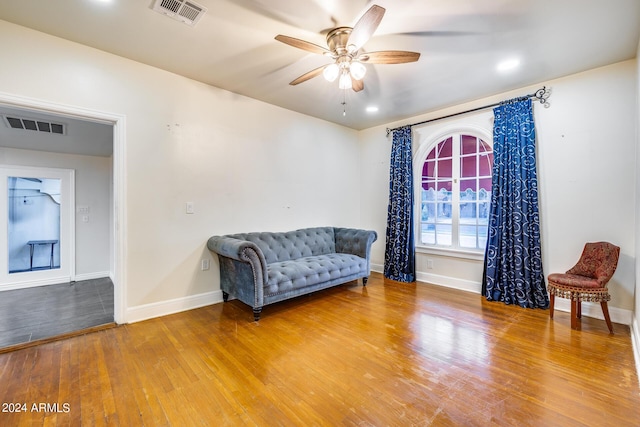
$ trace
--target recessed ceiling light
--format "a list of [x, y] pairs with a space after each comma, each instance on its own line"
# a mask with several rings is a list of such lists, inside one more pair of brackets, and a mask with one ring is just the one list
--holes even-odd
[[500, 72], [505, 72], [513, 70], [519, 67], [520, 63], [519, 59], [512, 58], [501, 62], [497, 65], [496, 69]]
[[366, 111], [369, 113], [374, 113], [379, 111], [379, 108], [376, 106], [370, 106], [366, 108]]

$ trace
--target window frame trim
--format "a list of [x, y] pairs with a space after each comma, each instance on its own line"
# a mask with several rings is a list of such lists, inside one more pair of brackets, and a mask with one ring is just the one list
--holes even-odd
[[[422, 171], [423, 166], [430, 151], [442, 140], [454, 134], [467, 134], [481, 139], [490, 145], [493, 153], [493, 132], [485, 127], [469, 124], [449, 124], [427, 135], [420, 137], [421, 129], [425, 134], [429, 126], [414, 130], [414, 135], [418, 137], [418, 146], [413, 156], [414, 212], [420, 212], [421, 205]], [[444, 246], [423, 244], [420, 238], [420, 215], [414, 215], [414, 239], [416, 252], [447, 256], [475, 260], [480, 260], [484, 259], [485, 250], [464, 248], [459, 247], [459, 242], [454, 242], [452, 234], [452, 246], [448, 247]], [[455, 160], [460, 161], [460, 152]], [[459, 210], [459, 196], [456, 206]], [[455, 178], [459, 181], [460, 177]]]

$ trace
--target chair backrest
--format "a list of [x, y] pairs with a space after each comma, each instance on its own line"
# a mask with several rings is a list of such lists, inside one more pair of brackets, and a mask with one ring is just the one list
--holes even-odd
[[567, 271], [567, 274], [574, 274], [597, 279], [601, 286], [605, 286], [614, 274], [616, 270], [619, 257], [620, 247], [607, 242], [594, 242], [592, 243], [586, 243], [579, 261], [574, 267]]

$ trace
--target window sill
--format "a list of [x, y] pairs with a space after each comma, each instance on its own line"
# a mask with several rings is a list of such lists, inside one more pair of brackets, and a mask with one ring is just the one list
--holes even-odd
[[416, 246], [416, 252], [421, 253], [437, 255], [470, 260], [480, 261], [484, 261], [484, 251], [477, 251], [467, 250], [452, 248], [446, 248], [427, 246]]

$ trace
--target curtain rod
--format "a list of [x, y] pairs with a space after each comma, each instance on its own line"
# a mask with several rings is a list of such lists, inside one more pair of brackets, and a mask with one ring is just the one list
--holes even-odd
[[539, 89], [534, 93], [519, 97], [472, 109], [435, 118], [415, 123], [394, 128], [386, 128], [386, 136], [388, 137], [391, 132], [407, 126], [411, 127], [435, 121], [453, 117], [494, 107], [510, 102], [530, 99], [536, 99], [546, 108], [550, 107], [547, 101], [550, 95], [550, 90], [543, 86], [543, 88]]

